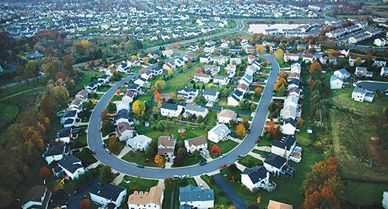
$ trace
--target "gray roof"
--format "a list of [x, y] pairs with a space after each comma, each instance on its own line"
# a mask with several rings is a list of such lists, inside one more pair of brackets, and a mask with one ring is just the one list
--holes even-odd
[[252, 168], [248, 168], [244, 170], [243, 174], [244, 174], [248, 175], [251, 180], [254, 184], [258, 182], [267, 177], [267, 172], [268, 172], [264, 167], [260, 165], [261, 166], [256, 166]]
[[203, 94], [212, 96], [216, 96], [218, 92], [219, 91], [213, 90], [204, 90]]
[[186, 108], [186, 111], [190, 111], [201, 112], [205, 112], [206, 110], [206, 108], [200, 106], [195, 104], [187, 104], [185, 108]]
[[214, 191], [211, 189], [204, 189], [200, 187], [197, 187], [190, 184], [191, 185], [189, 185], [185, 187], [181, 187], [179, 193], [179, 201], [182, 202], [188, 202], [201, 201], [205, 201], [214, 200]]
[[268, 155], [265, 159], [264, 163], [266, 163], [275, 167], [279, 169], [284, 165], [285, 165], [286, 161], [286, 159], [273, 153], [272, 153]]
[[353, 93], [357, 93], [366, 94], [367, 90], [362, 88], [356, 87], [353, 91]]
[[60, 166], [73, 173], [74, 172], [78, 169], [82, 167], [83, 167], [82, 164], [81, 160], [72, 155], [65, 155], [58, 163]]
[[169, 103], [165, 103], [160, 107], [164, 109], [177, 110], [178, 109], [178, 105], [176, 104]]
[[43, 153], [43, 157], [58, 155], [63, 154], [69, 152], [69, 149], [67, 145], [65, 144], [50, 144], [46, 147], [46, 151]]
[[102, 185], [96, 188], [89, 193], [94, 194], [98, 196], [103, 197], [110, 200], [117, 200], [118, 197], [122, 191], [126, 190], [126, 189], [115, 185], [109, 184], [104, 184], [106, 185]]

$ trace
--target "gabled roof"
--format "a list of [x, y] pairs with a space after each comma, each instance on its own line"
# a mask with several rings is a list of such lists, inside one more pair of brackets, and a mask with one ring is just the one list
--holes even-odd
[[270, 154], [265, 158], [264, 163], [266, 163], [270, 165], [279, 169], [284, 165], [285, 165], [286, 161], [286, 159], [273, 153]]
[[287, 148], [287, 150], [291, 150], [289, 149], [294, 145], [296, 141], [295, 137], [290, 135], [287, 135], [280, 140], [273, 140], [272, 142], [272, 146], [275, 146], [283, 149]]
[[165, 103], [160, 107], [164, 109], [174, 110], [178, 110], [178, 105], [176, 104], [169, 103]]
[[190, 147], [192, 145], [197, 146], [202, 145], [207, 143], [206, 138], [204, 136], [200, 136], [199, 137], [191, 138], [186, 140], [188, 143]]
[[191, 185], [189, 185], [185, 187], [181, 187], [179, 193], [179, 201], [182, 202], [188, 202], [205, 201], [209, 201], [214, 200], [214, 191], [211, 189], [206, 189], [199, 187], [194, 186], [190, 184]]
[[43, 157], [58, 155], [66, 153], [69, 151], [69, 147], [65, 144], [49, 144], [47, 148], [46, 146], [46, 150], [43, 154]]
[[38, 202], [42, 202], [42, 197], [46, 194], [47, 190], [47, 187], [40, 185], [36, 185], [29, 189], [24, 197], [23, 202], [26, 203], [30, 201]]
[[185, 108], [186, 111], [202, 112], [204, 112], [208, 109], [195, 104], [187, 104]]
[[261, 166], [257, 166], [250, 168], [246, 168], [243, 173], [244, 174], [248, 175], [251, 180], [253, 184], [260, 182], [261, 180], [266, 178], [267, 176], [268, 171], [264, 168], [266, 167], [259, 165]]
[[72, 130], [72, 128], [70, 127], [66, 127], [68, 128], [64, 128], [58, 131], [57, 133], [57, 137], [60, 138], [67, 137], [71, 136]]
[[75, 117], [77, 113], [77, 110], [68, 110], [68, 112], [67, 110], [63, 116], [63, 118], [68, 118]]
[[81, 160], [76, 157], [72, 155], [65, 155], [58, 163], [61, 167], [73, 173], [74, 172], [78, 169], [83, 167], [82, 164]]
[[214, 90], [204, 90], [203, 93], [204, 95], [215, 96], [217, 95], [218, 91]]
[[91, 191], [90, 193], [104, 198], [107, 199], [115, 201], [119, 197], [120, 193], [127, 189], [111, 184], [103, 184], [96, 188]]

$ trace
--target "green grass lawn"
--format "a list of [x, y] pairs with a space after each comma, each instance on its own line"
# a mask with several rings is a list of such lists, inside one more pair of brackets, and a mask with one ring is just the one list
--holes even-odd
[[182, 166], [179, 167], [181, 167], [194, 165], [204, 161], [206, 161], [198, 152], [194, 152], [193, 154], [186, 156], [185, 160], [184, 161]]
[[228, 196], [224, 193], [224, 191], [215, 184], [213, 176], [203, 175], [200, 177], [208, 184], [211, 189], [213, 189], [215, 197], [215, 204], [218, 205], [223, 205], [227, 206], [232, 205], [232, 203]]
[[388, 102], [388, 98], [387, 96], [379, 97], [375, 97], [374, 101], [372, 103], [364, 102], [357, 102], [352, 100], [352, 96], [353, 87], [349, 87], [344, 89], [332, 91], [332, 96], [331, 94], [330, 101], [331, 103], [340, 107], [351, 109], [357, 113], [364, 115], [378, 115], [382, 114], [383, 110], [383, 108], [387, 106]]
[[1, 103], [0, 106], [0, 113], [1, 117], [0, 124], [0, 128], [4, 128], [8, 125], [13, 121], [15, 120], [19, 112], [19, 110], [18, 106], [14, 105], [6, 104]]
[[122, 159], [126, 161], [135, 163], [146, 166], [156, 166], [152, 160], [147, 159], [144, 152], [133, 151], [129, 151], [127, 154], [122, 157]]
[[357, 205], [366, 205], [379, 204], [381, 203], [383, 191], [386, 191], [388, 187], [388, 184], [376, 184], [358, 182], [348, 181], [344, 181], [344, 199]]
[[137, 188], [138, 191], [149, 191], [150, 188], [157, 185], [158, 184], [158, 180], [154, 180], [148, 179], [138, 178], [130, 176], [124, 176], [123, 180], [120, 184], [119, 186], [123, 187], [128, 189], [128, 194], [132, 194], [133, 190], [133, 188]]
[[[225, 154], [227, 153], [238, 145], [238, 143], [234, 141], [230, 140], [225, 140], [227, 141], [224, 141], [217, 143], [217, 147], [218, 145], [221, 149], [221, 154]], [[216, 144], [208, 140], [208, 146], [209, 152], [211, 148]], [[213, 158], [219, 157], [217, 156], [216, 156], [211, 153], [210, 152], [210, 156]]]
[[269, 152], [264, 151], [260, 150], [254, 149], [251, 151], [254, 152], [254, 153], [262, 155], [263, 157], [271, 153]]
[[249, 168], [251, 168], [257, 165], [262, 165], [263, 163], [262, 161], [252, 156], [248, 155], [244, 157], [237, 162], [240, 163], [240, 164], [245, 166]]
[[218, 112], [213, 110], [209, 110], [209, 112], [207, 116], [206, 117], [206, 124], [209, 128], [210, 125], [211, 128], [215, 126], [217, 123], [217, 116]]
[[102, 72], [90, 71], [81, 71], [80, 74], [80, 78], [76, 83], [76, 85], [74, 89], [79, 90], [83, 88], [90, 83], [93, 79], [94, 78], [104, 74]]
[[195, 72], [195, 67], [191, 67], [190, 69], [184, 72], [180, 73], [176, 73], [174, 77], [166, 81], [166, 88], [161, 92], [165, 93], [176, 92], [177, 89], [181, 87], [188, 86], [192, 86], [188, 82], [190, 79], [189, 75], [194, 76]]

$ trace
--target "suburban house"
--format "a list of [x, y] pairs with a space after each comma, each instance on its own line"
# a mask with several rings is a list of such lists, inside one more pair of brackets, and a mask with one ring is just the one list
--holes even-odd
[[234, 58], [230, 58], [230, 63], [236, 66], [237, 64], [237, 66], [241, 64], [242, 62], [242, 58], [241, 57], [238, 57]]
[[174, 61], [170, 60], [172, 61], [165, 61], [164, 66], [163, 64], [163, 69], [166, 70], [166, 71], [172, 69], [170, 70], [175, 70], [176, 68], [175, 59]]
[[192, 152], [197, 151], [207, 150], [207, 141], [205, 137], [203, 136], [198, 136], [200, 137], [191, 138], [184, 141], [185, 146], [186, 150], [190, 153], [194, 153]]
[[288, 136], [284, 136], [281, 140], [274, 140], [272, 141], [271, 152], [272, 153], [282, 157], [288, 159], [294, 149], [296, 145], [296, 139], [295, 137], [291, 135], [286, 135]]
[[257, 70], [257, 67], [256, 66], [252, 64], [253, 65], [250, 65], [246, 68], [245, 73], [247, 75], [253, 76]]
[[173, 51], [172, 49], [167, 49], [163, 51], [162, 50], [162, 55], [168, 58], [172, 56], [174, 52]]
[[195, 186], [190, 184], [191, 185], [189, 185], [185, 187], [181, 187], [179, 190], [179, 198], [180, 206], [181, 208], [186, 206], [186, 208], [197, 208], [204, 209], [213, 208], [214, 206], [214, 191], [211, 189], [207, 189], [200, 187]]
[[130, 147], [135, 150], [144, 151], [145, 151], [149, 144], [151, 143], [152, 139], [144, 135], [137, 135], [131, 139], [127, 140], [126, 145]]
[[216, 102], [218, 99], [219, 92], [215, 90], [204, 90], [202, 94], [207, 101], [210, 102]]
[[273, 174], [273, 175], [278, 176], [287, 172], [288, 171], [289, 171], [289, 173], [293, 174], [293, 170], [291, 169], [289, 170], [289, 167], [286, 166], [287, 161], [286, 158], [280, 156], [273, 153], [270, 153], [265, 159], [263, 164], [266, 169]]
[[138, 78], [138, 79], [134, 81], [134, 83], [142, 87], [144, 87], [148, 84], [147, 79], [143, 78], [145, 77], [142, 77]]
[[300, 57], [299, 54], [296, 54], [284, 53], [284, 60], [285, 62], [292, 61], [298, 61]]
[[387, 75], [388, 77], [388, 67], [382, 67], [380, 72], [380, 76], [386, 77]]
[[366, 91], [368, 90], [361, 88], [357, 87], [353, 90], [352, 95], [352, 99], [355, 101], [362, 102], [366, 101], [369, 102], [373, 102], [374, 97], [374, 93], [372, 92]]
[[103, 82], [101, 83], [105, 84], [109, 83], [110, 79], [110, 76], [105, 74], [103, 75], [102, 75], [98, 78], [98, 82]]
[[237, 89], [235, 89], [228, 97], [228, 105], [231, 106], [237, 106], [239, 105], [241, 100], [243, 99], [243, 92], [242, 92]]
[[76, 99], [81, 99], [82, 101], [86, 101], [88, 98], [88, 91], [84, 89], [80, 90], [75, 96]]
[[[284, 105], [283, 109], [281, 109], [280, 113], [280, 117], [283, 118], [289, 118], [296, 119], [297, 115], [297, 107], [293, 105]], [[288, 102], [287, 104], [289, 104]]]
[[387, 61], [382, 59], [373, 59], [373, 66], [380, 67], [385, 67], [387, 65]]
[[112, 184], [102, 184], [97, 187], [91, 191], [89, 192], [90, 196], [90, 199], [95, 203], [106, 208], [116, 209], [120, 208], [121, 204], [127, 193], [126, 189]]
[[295, 63], [291, 65], [290, 72], [292, 73], [296, 73], [300, 74], [301, 72], [301, 67], [300, 63]]
[[368, 72], [366, 67], [356, 67], [355, 71], [355, 75], [357, 76], [366, 77], [373, 77], [373, 71]]
[[281, 132], [286, 135], [294, 135], [294, 134], [296, 130], [296, 121], [294, 119], [288, 118], [283, 121], [283, 124], [280, 128]]
[[85, 88], [89, 93], [92, 92], [94, 92], [98, 87], [98, 86], [97, 82], [92, 82], [88, 84]]
[[48, 189], [46, 186], [39, 185], [35, 185], [27, 191], [22, 201], [23, 205], [20, 207], [23, 209], [33, 209], [37, 208], [42, 209], [48, 209], [52, 194]]
[[[148, 71], [143, 72], [140, 77], [146, 80], [147, 81], [151, 80], [153, 78], [153, 74], [151, 70], [146, 70]], [[141, 86], [140, 83], [139, 85]]]
[[195, 117], [199, 117], [200, 116], [203, 118], [205, 118], [209, 112], [207, 108], [199, 106], [200, 105], [192, 104], [186, 104], [184, 113], [184, 117], [186, 117], [194, 115]]
[[174, 62], [177, 68], [178, 67], [182, 67], [185, 63], [185, 61], [183, 57], [176, 57], [174, 61]]
[[343, 85], [343, 83], [344, 83], [342, 79], [338, 77], [334, 74], [330, 77], [330, 89], [342, 89]]
[[216, 74], [220, 72], [220, 66], [212, 65], [205, 65], [204, 68], [205, 73], [208, 73], [214, 76]]
[[130, 91], [132, 91], [135, 95], [136, 96], [137, 95], [139, 91], [141, 86], [137, 84], [131, 84], [130, 86], [129, 84], [127, 90]]
[[203, 73], [197, 73], [194, 75], [194, 79], [192, 79], [196, 82], [198, 82], [209, 83], [212, 78], [211, 76]]
[[162, 205], [164, 196], [163, 192], [164, 188], [159, 186], [155, 186], [150, 188], [149, 192], [136, 191], [132, 194], [128, 196], [128, 202], [127, 200], [128, 208], [133, 209], [140, 209], [149, 208], [158, 209], [162, 209]]
[[177, 96], [180, 97], [182, 97], [188, 100], [190, 100], [194, 99], [198, 96], [199, 92], [198, 89], [183, 87], [179, 89], [178, 90]]
[[293, 209], [293, 206], [291, 205], [276, 201], [272, 200], [270, 200], [268, 205], [267, 209]]
[[160, 109], [162, 117], [163, 116], [170, 117], [170, 118], [174, 117], [178, 117], [181, 113], [183, 110], [182, 106], [177, 104], [168, 103], [164, 103], [161, 107]]
[[223, 65], [229, 60], [228, 57], [224, 56], [216, 56], [218, 57], [213, 57], [212, 60], [214, 64]]
[[129, 104], [133, 102], [134, 101], [135, 93], [131, 91], [126, 91], [123, 96], [121, 101], [125, 104], [129, 106]]
[[152, 79], [152, 78], [163, 74], [163, 70], [158, 64], [154, 64], [152, 65], [151, 65], [145, 68], [146, 72], [151, 72], [151, 77], [146, 80]]
[[176, 139], [173, 138], [169, 136], [160, 136], [158, 139], [158, 154], [164, 156], [166, 160], [166, 161], [170, 162], [173, 159], [176, 142]]
[[206, 63], [206, 64], [210, 63], [211, 60], [210, 57], [206, 56], [201, 56], [199, 59], [200, 63]]
[[84, 168], [82, 164], [81, 160], [72, 155], [65, 155], [58, 163], [58, 165], [61, 169], [61, 171], [56, 171], [56, 173], [65, 174], [70, 178], [73, 180], [76, 179], [78, 179], [80, 175], [82, 175], [84, 172]]
[[135, 129], [127, 122], [120, 122], [119, 124], [118, 122], [116, 129], [117, 135], [120, 141], [127, 141], [129, 139], [134, 137], [135, 133]]
[[70, 144], [70, 140], [72, 137], [72, 128], [70, 127], [68, 128], [64, 128], [60, 130], [57, 132], [57, 136], [55, 140], [56, 142], [60, 142], [68, 144], [69, 142]]
[[211, 129], [208, 133], [208, 139], [213, 142], [216, 143], [227, 140], [227, 139], [231, 132], [227, 126], [225, 124], [221, 123], [222, 124], [218, 124]]
[[334, 71], [334, 75], [343, 80], [348, 78], [352, 75], [344, 68], [341, 68], [341, 69]]
[[241, 183], [245, 186], [250, 190], [253, 191], [260, 188], [268, 188], [269, 185], [271, 185], [269, 181], [270, 174], [269, 173], [266, 169], [265, 167], [260, 165], [261, 166], [257, 166], [250, 168], [246, 168], [242, 174], [241, 175]]
[[245, 94], [246, 93], [249, 91], [249, 85], [245, 84], [247, 83], [241, 82], [237, 85], [236, 89], [240, 91]]
[[118, 111], [115, 116], [114, 119], [114, 124], [116, 125], [122, 122], [126, 122], [129, 123], [128, 118], [128, 114], [129, 112], [127, 108], [123, 108], [125, 109], [121, 109], [119, 110], [118, 108]]
[[229, 81], [228, 77], [220, 76], [214, 76], [213, 79], [213, 83], [216, 84], [220, 85], [221, 86], [225, 86], [227, 85]]
[[239, 83], [245, 83], [248, 87], [253, 81], [253, 76], [248, 74], [245, 74], [239, 81]]
[[234, 76], [236, 73], [236, 65], [234, 64], [229, 64], [225, 67], [225, 71], [229, 76], [230, 77], [234, 77]]
[[68, 110], [68, 112], [67, 110], [63, 116], [62, 115], [61, 122], [63, 123], [68, 119], [77, 120], [78, 116], [77, 110]]
[[374, 44], [377, 46], [382, 47], [388, 44], [388, 40], [383, 38], [378, 38], [374, 40]]
[[64, 156], [69, 154], [70, 152], [70, 147], [66, 144], [49, 144], [46, 148], [45, 152], [42, 155], [42, 156], [48, 164], [50, 164], [55, 161], [60, 161]]
[[231, 121], [235, 121], [237, 118], [237, 113], [235, 111], [226, 109], [224, 109], [220, 111], [217, 115], [217, 119], [219, 123], [230, 123]]

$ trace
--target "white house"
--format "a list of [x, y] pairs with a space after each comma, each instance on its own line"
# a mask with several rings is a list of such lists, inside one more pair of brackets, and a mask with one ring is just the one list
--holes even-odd
[[224, 109], [220, 111], [217, 115], [217, 119], [219, 123], [230, 123], [231, 121], [235, 121], [237, 118], [237, 113], [235, 111], [226, 109]]
[[109, 208], [116, 209], [120, 208], [121, 204], [127, 193], [126, 189], [112, 184], [101, 184], [96, 188], [89, 192], [91, 200], [95, 203], [104, 207], [105, 208]]
[[355, 71], [355, 75], [357, 76], [368, 77], [373, 77], [373, 73], [371, 70], [369, 73], [366, 67], [356, 67]]
[[158, 139], [158, 154], [164, 156], [167, 162], [169, 162], [173, 159], [174, 155], [174, 152], [176, 143], [176, 139], [173, 138], [169, 136], [160, 136]]
[[225, 124], [221, 123], [222, 124], [218, 124], [214, 127], [208, 132], [208, 139], [213, 142], [216, 143], [220, 142], [218, 141], [223, 141], [227, 140], [227, 138], [230, 134], [231, 132], [227, 126]]
[[164, 103], [161, 107], [160, 109], [162, 117], [163, 116], [170, 117], [170, 118], [174, 117], [178, 117], [181, 113], [183, 109], [181, 105], [174, 104], [168, 103]]
[[145, 151], [149, 144], [151, 143], [152, 139], [144, 135], [138, 135], [132, 138], [133, 139], [128, 139], [126, 143], [126, 145], [130, 147], [135, 150], [144, 151]]
[[146, 79], [142, 77], [138, 78], [138, 79], [134, 81], [134, 83], [142, 87], [147, 85], [148, 83]]
[[286, 135], [288, 136], [284, 136], [281, 140], [274, 140], [272, 141], [271, 152], [272, 153], [287, 159], [289, 158], [296, 145], [296, 140], [294, 136], [292, 135]]
[[205, 73], [209, 73], [214, 76], [216, 74], [220, 72], [220, 66], [212, 65], [205, 65], [204, 68]]
[[283, 123], [280, 128], [281, 132], [286, 135], [294, 135], [294, 134], [296, 130], [296, 121], [292, 119], [285, 119], [283, 122]]
[[82, 164], [81, 160], [72, 155], [65, 155], [58, 163], [58, 165], [67, 176], [73, 180], [76, 179], [78, 179], [80, 175], [82, 175], [84, 172], [84, 168]]
[[207, 150], [207, 141], [205, 137], [201, 136], [198, 136], [200, 137], [191, 138], [184, 141], [185, 147], [187, 151], [187, 152], [192, 153], [195, 151], [200, 151]]
[[198, 89], [183, 87], [179, 89], [178, 88], [177, 95], [178, 97], [182, 97], [188, 100], [190, 100], [194, 99], [198, 96], [199, 92]]
[[225, 72], [227, 73], [229, 78], [233, 78], [235, 76], [236, 72], [236, 65], [234, 64], [228, 64], [225, 68]]
[[387, 75], [388, 77], [388, 67], [382, 67], [380, 72], [380, 76], [386, 77]]
[[72, 138], [72, 128], [64, 128], [60, 130], [57, 133], [56, 142], [61, 142], [66, 144], [70, 143], [70, 139]]
[[283, 173], [283, 169], [286, 165], [286, 158], [280, 156], [273, 153], [270, 153], [265, 159], [263, 164], [266, 169], [274, 175], [277, 176]]
[[214, 76], [213, 78], [213, 82], [214, 84], [218, 84], [220, 86], [226, 86], [228, 84], [229, 80], [227, 77], [221, 76]]
[[231, 106], [238, 106], [243, 97], [243, 92], [240, 91], [236, 89], [228, 96], [228, 105]]
[[374, 44], [377, 46], [382, 47], [386, 45], [387, 45], [388, 41], [386, 39], [382, 38], [380, 38], [382, 39], [378, 38], [374, 40]]
[[199, 106], [200, 105], [192, 104], [186, 104], [184, 114], [185, 117], [193, 115], [196, 117], [202, 116], [200, 117], [205, 118], [209, 112], [207, 108]]
[[343, 80], [348, 78], [352, 75], [344, 68], [341, 68], [341, 69], [334, 71], [334, 75]]
[[206, 100], [206, 101], [211, 102], [216, 102], [218, 99], [219, 92], [215, 90], [204, 90], [202, 94]]
[[298, 61], [300, 57], [299, 54], [296, 54], [284, 53], [284, 60], [285, 62], [292, 61]]
[[206, 189], [201, 187], [197, 187], [190, 184], [191, 185], [189, 185], [185, 187], [181, 187], [179, 190], [179, 196], [180, 208], [195, 208], [204, 209], [213, 208], [214, 206], [214, 191], [211, 189]]
[[296, 73], [300, 74], [301, 72], [301, 67], [300, 63], [295, 63], [291, 65], [290, 72], [292, 73]]
[[201, 56], [199, 59], [200, 63], [206, 63], [206, 64], [210, 63], [211, 60], [210, 57], [206, 56]]
[[211, 76], [206, 74], [200, 73], [196, 73], [194, 76], [194, 81], [197, 82], [209, 83], [211, 79]]
[[234, 65], [238, 65], [237, 66], [241, 64], [242, 62], [242, 58], [241, 57], [238, 57], [234, 58], [230, 58], [230, 63]]
[[352, 99], [355, 101], [362, 102], [366, 101], [368, 102], [372, 102], [374, 98], [374, 94], [371, 92], [366, 91], [368, 90], [361, 88], [357, 87], [353, 90], [352, 95]]
[[47, 187], [39, 185], [35, 185], [27, 191], [26, 195], [24, 197], [20, 202], [24, 204], [20, 207], [23, 209], [33, 209], [37, 208], [42, 209], [48, 209], [52, 194], [47, 188]]
[[286, 118], [290, 118], [295, 119], [297, 116], [297, 107], [294, 105], [287, 105], [285, 104], [283, 108], [280, 112], [280, 117], [286, 119]]
[[341, 89], [343, 87], [343, 83], [344, 83], [342, 79], [333, 74], [330, 79], [330, 88], [333, 89]]
[[135, 133], [135, 129], [127, 122], [121, 122], [117, 124], [116, 130], [118, 137], [120, 141], [127, 141], [129, 139], [134, 137]]
[[168, 58], [172, 56], [174, 52], [173, 51], [172, 49], [169, 49], [162, 51], [162, 55]]
[[69, 154], [70, 152], [70, 147], [65, 144], [49, 144], [46, 148], [45, 152], [42, 155], [42, 156], [48, 164], [50, 164], [55, 161], [60, 161], [63, 157], [64, 156]]
[[136, 191], [132, 194], [128, 196], [128, 202], [127, 200], [128, 208], [133, 209], [142, 209], [147, 208], [158, 209], [162, 209], [162, 205], [164, 197], [163, 191], [163, 187], [157, 186], [155, 186], [150, 188], [149, 192], [137, 191]]
[[265, 188], [270, 184], [269, 179], [270, 175], [266, 168], [262, 166], [256, 166], [254, 167], [245, 169], [243, 173], [241, 175], [241, 183], [245, 186], [250, 190], [253, 191], [259, 188]]

